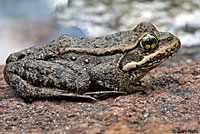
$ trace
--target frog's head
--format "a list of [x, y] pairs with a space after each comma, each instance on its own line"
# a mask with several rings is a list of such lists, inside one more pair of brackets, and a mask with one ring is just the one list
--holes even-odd
[[121, 61], [121, 67], [123, 71], [132, 72], [140, 72], [142, 71], [147, 72], [154, 68], [164, 61], [173, 56], [174, 56], [180, 47], [181, 44], [179, 39], [170, 33], [168, 32], [159, 32], [152, 24], [148, 23], [140, 23], [133, 31], [134, 35], [137, 35], [137, 39], [134, 43], [134, 48], [131, 50], [127, 52], [127, 53]]

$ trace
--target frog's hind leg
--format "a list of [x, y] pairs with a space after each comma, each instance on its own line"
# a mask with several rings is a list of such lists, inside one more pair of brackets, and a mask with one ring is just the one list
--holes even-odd
[[17, 75], [13, 74], [10, 75], [12, 75], [12, 79], [10, 79], [9, 84], [11, 85], [15, 84], [15, 87], [13, 88], [17, 89], [17, 93], [25, 100], [31, 102], [38, 99], [46, 99], [50, 98], [55, 99], [57, 98], [71, 100], [71, 101], [73, 100], [90, 101], [96, 101], [96, 99], [88, 95], [81, 95], [77, 94], [69, 93], [64, 90], [59, 89], [55, 88], [54, 88], [36, 87], [31, 85], [26, 81], [21, 78]]
[[127, 95], [127, 92], [121, 91], [98, 91], [94, 92], [87, 92], [82, 95], [87, 95], [88, 97], [88, 95], [95, 98], [96, 99], [102, 100], [105, 99], [112, 97], [117, 97], [123, 95]]
[[[40, 68], [43, 72], [42, 76], [39, 75], [41, 75], [41, 73], [33, 72], [36, 71], [35, 68], [26, 69], [25, 71], [28, 71], [29, 76], [23, 76], [24, 70], [24, 65], [22, 68], [22, 65], [18, 64], [19, 69], [16, 65], [11, 64], [7, 64], [4, 70], [4, 76], [7, 83], [17, 90], [17, 93], [23, 98], [28, 101], [32, 101], [36, 99], [51, 98], [57, 98], [66, 99], [71, 101], [75, 100], [88, 101], [95, 101], [96, 99], [90, 96], [86, 95], [79, 95], [77, 91], [81, 90], [82, 89], [77, 90], [73, 93], [67, 89], [69, 88], [66, 82], [68, 82], [70, 78], [69, 77], [65, 78], [67, 74], [60, 76], [59, 71], [62, 71], [62, 67], [55, 70], [55, 68], [48, 68], [54, 66], [46, 66], [42, 67], [40, 66], [46, 64], [44, 63], [45, 64], [37, 63], [36, 64], [41, 67]], [[85, 89], [82, 91], [86, 90], [90, 83], [89, 81], [84, 81], [86, 82], [79, 80], [82, 82], [80, 83], [77, 82], [75, 86], [72, 85], [72, 88], [80, 88]], [[40, 79], [33, 80], [37, 77], [44, 77], [43, 76], [45, 74], [48, 79], [47, 81], [39, 81]], [[69, 70], [67, 73], [70, 71], [71, 75], [74, 75], [73, 70]], [[52, 75], [52, 71], [53, 72], [58, 75]], [[48, 76], [45, 71], [49, 72]], [[18, 70], [16, 73], [16, 68], [20, 70]], [[54, 80], [54, 82], [52, 81], [48, 81], [49, 80]], [[67, 87], [63, 88], [63, 86], [64, 85]], [[34, 83], [40, 83], [38, 84], [32, 84]], [[31, 66], [31, 63], [28, 65]], [[67, 69], [65, 68], [64, 72]], [[37, 68], [35, 64], [34, 67], [36, 67]], [[31, 78], [28, 77], [32, 76], [31, 77]], [[80, 73], [79, 76], [81, 75]], [[59, 78], [62, 77], [61, 79]]]

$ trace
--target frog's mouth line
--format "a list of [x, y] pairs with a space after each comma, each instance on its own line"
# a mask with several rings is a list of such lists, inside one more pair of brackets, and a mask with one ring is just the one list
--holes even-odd
[[129, 63], [128, 63], [121, 69], [124, 71], [130, 71], [130, 70], [139, 68], [142, 69], [144, 68], [145, 69], [144, 67], [155, 67], [157, 66], [169, 58], [173, 57], [176, 53], [180, 47], [180, 41], [177, 43], [173, 43], [169, 46], [165, 48], [163, 48], [149, 55], [145, 56], [144, 57], [141, 61], [137, 62], [133, 61]]

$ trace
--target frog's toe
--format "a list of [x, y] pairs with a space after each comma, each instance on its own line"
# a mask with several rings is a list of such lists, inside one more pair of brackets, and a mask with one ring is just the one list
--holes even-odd
[[96, 98], [95, 99], [103, 100], [111, 97], [117, 97], [121, 95], [127, 95], [127, 92], [119, 91], [99, 91], [95, 92], [87, 92], [83, 94], [89, 96]]
[[87, 95], [82, 95], [70, 93], [71, 94], [62, 94], [64, 95], [59, 97], [62, 99], [63, 97], [71, 100], [72, 101], [81, 101], [92, 102], [96, 102], [97, 101], [94, 97]]
[[58, 95], [59, 96], [54, 95], [54, 96], [34, 97], [26, 97], [20, 96], [23, 98], [24, 102], [31, 103], [37, 100], [62, 100], [73, 101], [88, 102], [95, 102], [97, 101], [94, 97], [87, 95], [69, 94], [67, 92], [66, 94]]

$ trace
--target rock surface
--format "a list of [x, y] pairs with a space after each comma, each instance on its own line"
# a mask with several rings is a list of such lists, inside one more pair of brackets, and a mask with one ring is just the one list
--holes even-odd
[[126, 96], [120, 96], [116, 98], [111, 98], [93, 103], [83, 102], [71, 102], [63, 100], [41, 100], [30, 103], [26, 103], [16, 94], [15, 90], [8, 86], [4, 81], [2, 72], [4, 66], [0, 66], [0, 133], [18, 133], [22, 132], [27, 133], [72, 133], [94, 133], [115, 134], [113, 133], [121, 134], [125, 133], [130, 134], [134, 133], [139, 134], [147, 134], [151, 133], [155, 134], [182, 133], [187, 132], [200, 133], [200, 62], [193, 62], [195, 63], [174, 67], [168, 67], [162, 66], [155, 69], [141, 80], [146, 84], [151, 83], [155, 90], [147, 88], [146, 94], [137, 93]]

